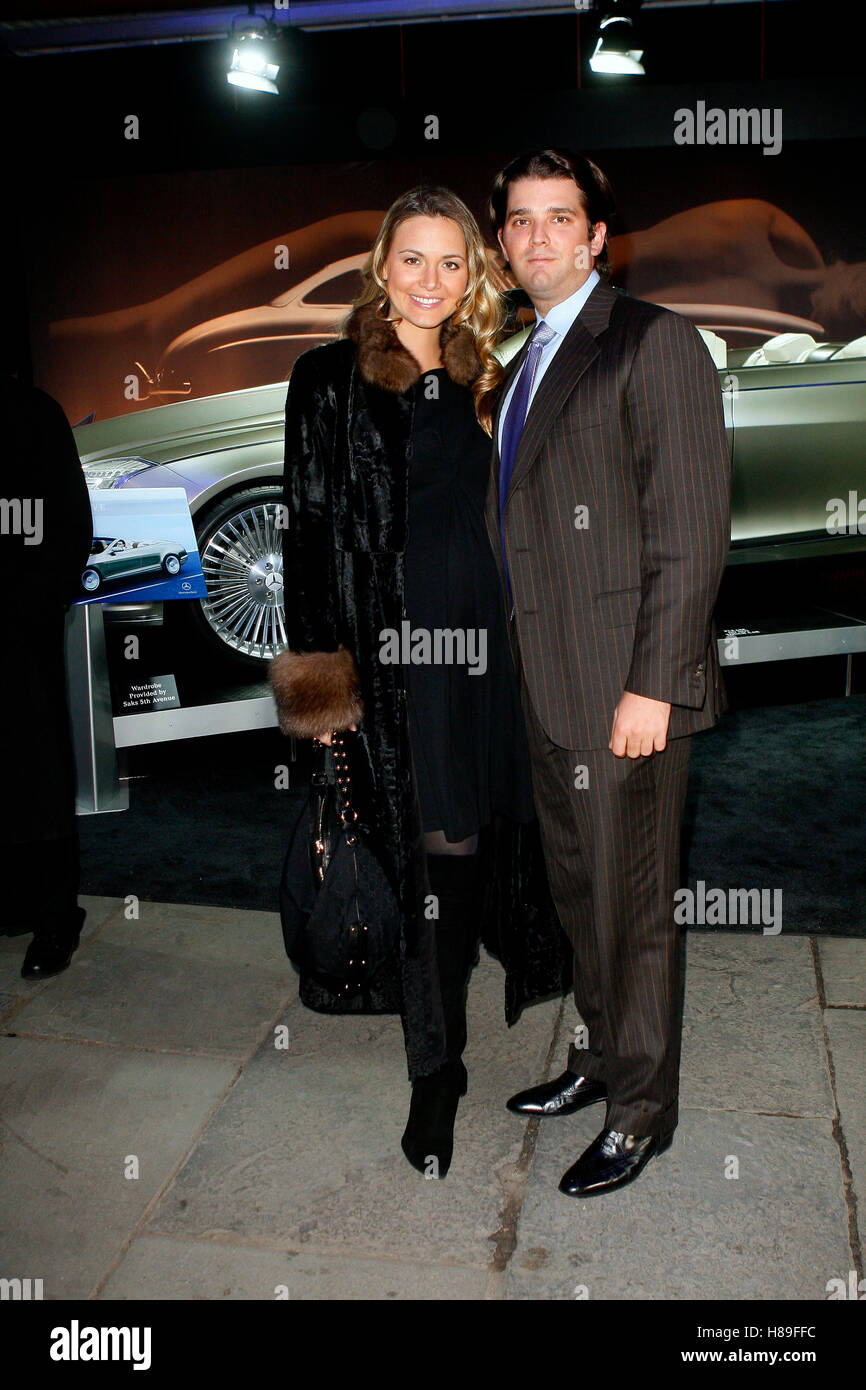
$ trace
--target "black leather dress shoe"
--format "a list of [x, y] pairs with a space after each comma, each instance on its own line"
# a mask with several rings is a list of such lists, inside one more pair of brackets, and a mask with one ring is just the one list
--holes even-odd
[[21, 976], [26, 979], [37, 980], [45, 979], [60, 973], [68, 967], [72, 957], [79, 944], [79, 935], [72, 938], [47, 935], [40, 937], [34, 936], [26, 952], [21, 971]]
[[572, 1114], [585, 1106], [607, 1099], [606, 1084], [566, 1071], [554, 1080], [528, 1089], [513, 1096], [507, 1102], [507, 1108], [514, 1113], [544, 1116]]
[[607, 1129], [602, 1131], [560, 1181], [559, 1190], [568, 1196], [581, 1197], [599, 1195], [624, 1185], [635, 1179], [653, 1156], [670, 1146], [672, 1135], [661, 1136], [657, 1135], [641, 1137]]

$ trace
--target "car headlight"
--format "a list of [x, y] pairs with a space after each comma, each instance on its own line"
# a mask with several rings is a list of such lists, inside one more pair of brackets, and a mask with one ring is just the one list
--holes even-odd
[[120, 487], [131, 478], [158, 465], [137, 457], [130, 458], [114, 458], [95, 461], [83, 464], [83, 470], [88, 489], [110, 489]]

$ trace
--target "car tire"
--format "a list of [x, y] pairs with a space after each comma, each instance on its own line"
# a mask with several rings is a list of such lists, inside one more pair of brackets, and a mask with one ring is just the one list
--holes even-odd
[[175, 577], [179, 574], [181, 567], [180, 557], [175, 554], [167, 554], [162, 561], [162, 568], [165, 574], [170, 577]]
[[102, 586], [102, 578], [98, 571], [88, 567], [82, 574], [81, 579], [81, 586], [87, 594], [95, 594]]
[[181, 605], [205, 650], [223, 664], [248, 675], [255, 671], [264, 679], [268, 662], [286, 647], [282, 594], [282, 533], [277, 524], [277, 508], [283, 496], [280, 484], [255, 486], [225, 497], [195, 518], [195, 530], [208, 593], [207, 599], [187, 601]]

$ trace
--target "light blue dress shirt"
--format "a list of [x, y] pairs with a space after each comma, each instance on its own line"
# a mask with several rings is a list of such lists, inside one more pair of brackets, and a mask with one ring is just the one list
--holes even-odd
[[[554, 356], [594, 288], [601, 281], [598, 273], [594, 268], [585, 281], [571, 296], [552, 307], [543, 319], [554, 332], [554, 337], [542, 350], [529, 400], [529, 409], [540, 383]], [[518, 370], [509, 389], [499, 418], [498, 445], [501, 453], [503, 426], [520, 374]], [[537, 323], [543, 317], [536, 311]]]

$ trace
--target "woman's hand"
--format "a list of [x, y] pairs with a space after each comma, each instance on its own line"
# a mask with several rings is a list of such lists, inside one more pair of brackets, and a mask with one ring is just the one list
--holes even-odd
[[[317, 736], [316, 735], [317, 741], [327, 746], [331, 746], [332, 744], [333, 735], [330, 731]], [[351, 731], [357, 731], [357, 724], [352, 724], [348, 726]]]

